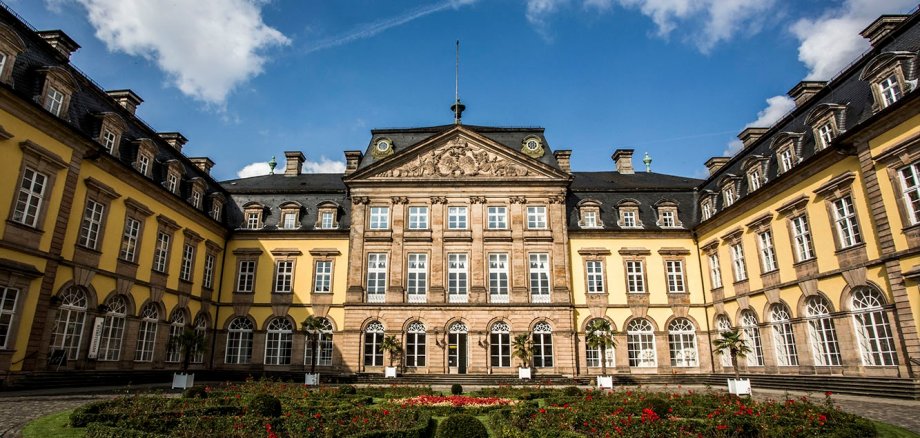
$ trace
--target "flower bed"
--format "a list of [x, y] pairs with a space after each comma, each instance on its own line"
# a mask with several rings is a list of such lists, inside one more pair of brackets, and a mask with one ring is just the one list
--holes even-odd
[[391, 402], [405, 406], [442, 406], [465, 407], [504, 406], [516, 404], [518, 401], [505, 398], [489, 397], [477, 397], [458, 395], [445, 396], [437, 395], [422, 395], [410, 398], [390, 400]]

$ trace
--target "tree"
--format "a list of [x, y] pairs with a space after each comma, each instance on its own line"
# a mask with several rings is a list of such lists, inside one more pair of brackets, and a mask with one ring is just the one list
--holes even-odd
[[169, 348], [174, 349], [178, 349], [182, 359], [182, 366], [181, 368], [183, 373], [187, 372], [190, 364], [192, 354], [199, 351], [203, 351], [206, 345], [206, 339], [204, 334], [191, 328], [185, 328], [180, 334], [169, 337]]
[[716, 348], [716, 353], [721, 355], [727, 352], [730, 356], [736, 379], [740, 378], [738, 366], [738, 359], [743, 359], [752, 351], [743, 338], [741, 332], [737, 330], [731, 330], [720, 333], [720, 337], [712, 342]]
[[311, 364], [311, 374], [315, 374], [315, 370], [318, 356], [319, 356], [319, 343], [322, 332], [325, 328], [326, 323], [325, 319], [314, 315], [309, 315], [302, 324], [302, 326], [306, 333], [312, 348], [312, 353], [310, 358]]
[[524, 368], [529, 368], [530, 361], [532, 353], [532, 341], [529, 333], [522, 333], [515, 337], [512, 345], [513, 347], [513, 356], [517, 358], [521, 359], [523, 369]]
[[381, 343], [380, 348], [383, 352], [387, 352], [389, 354], [390, 362], [390, 367], [393, 367], [393, 363], [396, 357], [402, 350], [402, 345], [395, 335], [391, 335], [385, 337]]
[[606, 375], [606, 350], [611, 347], [616, 348], [616, 343], [613, 337], [613, 331], [609, 322], [605, 319], [601, 318], [597, 318], [589, 322], [586, 331], [586, 343], [589, 348], [599, 348], [601, 359], [602, 375]]

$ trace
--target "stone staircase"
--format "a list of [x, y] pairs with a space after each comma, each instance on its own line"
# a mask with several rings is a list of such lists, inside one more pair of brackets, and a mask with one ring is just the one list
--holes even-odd
[[535, 375], [533, 379], [527, 380], [520, 379], [513, 375], [463, 374], [410, 374], [400, 375], [396, 378], [385, 378], [379, 373], [364, 373], [355, 375], [355, 384], [386, 385], [392, 384], [407, 385], [445, 385], [460, 384], [464, 386], [488, 386], [511, 385], [522, 385], [567, 386], [583, 384], [580, 380], [556, 374], [545, 374]]

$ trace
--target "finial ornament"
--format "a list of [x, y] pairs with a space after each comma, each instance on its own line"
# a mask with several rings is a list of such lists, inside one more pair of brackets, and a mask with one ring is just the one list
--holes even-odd
[[645, 152], [644, 156], [643, 161], [646, 167], [646, 172], [651, 172], [650, 166], [652, 162], [652, 159], [648, 153], [649, 152]]
[[274, 169], [276, 168], [277, 164], [276, 157], [274, 156], [273, 155], [271, 159], [267, 164], [269, 165], [270, 169], [270, 174], [274, 175]]

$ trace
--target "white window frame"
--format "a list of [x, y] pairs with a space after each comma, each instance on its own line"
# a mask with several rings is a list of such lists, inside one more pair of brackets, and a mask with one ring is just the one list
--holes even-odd
[[792, 151], [791, 146], [783, 149], [779, 152], [779, 157], [780, 167], [781, 173], [785, 173], [792, 169], [794, 165]]
[[196, 249], [193, 245], [186, 243], [183, 247], [183, 255], [181, 264], [180, 269], [180, 279], [186, 281], [191, 281], [193, 264]]
[[597, 217], [597, 211], [591, 210], [589, 211], [584, 211], [582, 214], [583, 228], [598, 228]]
[[533, 355], [533, 366], [536, 368], [549, 368], [553, 367], [554, 357], [552, 330], [549, 324], [545, 322], [538, 322], [534, 327], [532, 335]]
[[56, 116], [60, 117], [62, 111], [65, 98], [65, 94], [53, 86], [49, 86], [47, 91], [45, 107], [49, 112]]
[[292, 259], [281, 259], [275, 261], [275, 274], [273, 284], [275, 293], [291, 293], [293, 290], [293, 280], [295, 261]]
[[409, 218], [408, 225], [408, 229], [413, 230], [427, 230], [429, 227], [429, 208], [426, 206], [408, 206], [408, 212]]
[[901, 184], [904, 205], [911, 225], [915, 225], [920, 223], [920, 161], [898, 169], [898, 173]]
[[406, 366], [414, 368], [426, 366], [426, 353], [427, 335], [425, 326], [420, 322], [416, 321], [409, 325], [406, 331]]
[[813, 259], [815, 255], [814, 249], [812, 244], [810, 231], [807, 216], [803, 214], [798, 216], [791, 218], [791, 223], [796, 252], [797, 261], [801, 262]]
[[833, 208], [835, 224], [838, 234], [841, 249], [849, 248], [863, 243], [858, 223], [854, 204], [851, 195], [846, 195], [833, 201]]
[[178, 176], [172, 172], [168, 172], [167, 177], [167, 190], [173, 193], [177, 193], [178, 185]]
[[222, 206], [220, 202], [218, 201], [213, 201], [210, 215], [213, 220], [219, 221], [221, 220]]
[[193, 189], [191, 193], [191, 202], [194, 208], [199, 209], [201, 208], [201, 194], [198, 190], [194, 189]]
[[468, 302], [469, 296], [469, 270], [468, 255], [465, 253], [449, 253], [447, 263], [448, 281], [448, 302], [453, 303], [464, 303]]
[[236, 292], [251, 293], [254, 291], [254, 284], [256, 269], [256, 260], [246, 259], [238, 261], [238, 266], [237, 285]]
[[550, 302], [550, 271], [549, 254], [545, 253], [531, 253], [529, 256], [529, 286], [532, 303], [546, 303]]
[[[11, 344], [10, 337], [14, 324], [19, 295], [20, 290], [16, 288], [0, 286], [0, 349], [9, 349]], [[2, 72], [2, 66], [0, 66], [0, 72]]]
[[668, 340], [671, 366], [679, 368], [699, 367], [696, 333], [694, 324], [688, 318], [676, 318], [669, 323], [668, 330]]
[[489, 253], [489, 281], [490, 303], [509, 303], [509, 258], [507, 253]]
[[665, 210], [661, 212], [661, 226], [664, 228], [673, 228], [677, 226], [676, 223], [675, 212], [671, 210]]
[[388, 253], [368, 253], [367, 266], [367, 302], [372, 303], [381, 303], [385, 302], [387, 282]]
[[48, 176], [30, 167], [26, 166], [23, 173], [23, 176], [20, 182], [16, 206], [14, 210], [13, 221], [35, 228], [43, 205], [43, 197], [48, 185], [49, 180]]
[[547, 229], [547, 223], [546, 206], [527, 206], [527, 229]]
[[880, 81], [878, 84], [880, 96], [882, 97], [881, 107], [885, 108], [897, 102], [903, 95], [899, 81], [896, 74], [893, 73]]
[[332, 293], [332, 260], [316, 260], [314, 263], [314, 280], [313, 293]]
[[91, 250], [95, 250], [97, 246], [105, 209], [105, 205], [92, 199], [87, 199], [80, 231], [80, 245]]
[[587, 293], [605, 293], [604, 264], [601, 260], [587, 260], [585, 264], [587, 288]]
[[773, 337], [773, 341], [777, 366], [799, 366], [798, 355], [790, 315], [788, 310], [785, 305], [772, 305], [771, 312], [771, 322]]
[[139, 172], [145, 176], [149, 176], [150, 157], [144, 153], [140, 153], [137, 158], [138, 162], [138, 168]]
[[[108, 128], [103, 128], [103, 131], [101, 137], [103, 141], [103, 145], [106, 150], [109, 154], [114, 154], [116, 145], [117, 135], [115, 132]], [[2, 66], [0, 66], [0, 71], [2, 71]]]
[[719, 262], [719, 258], [718, 254], [714, 253], [708, 256], [709, 261], [711, 285], [713, 289], [719, 288], [723, 287], [721, 270]]
[[668, 290], [669, 293], [685, 293], [686, 291], [684, 275], [683, 262], [682, 260], [666, 260], [665, 263], [666, 267]]
[[734, 187], [733, 185], [729, 185], [722, 190], [723, 202], [724, 207], [729, 207], [734, 203], [736, 199]]
[[861, 362], [863, 366], [894, 366], [898, 365], [897, 352], [891, 327], [879, 292], [866, 288], [858, 288], [853, 293], [851, 299], [853, 314], [853, 325], [856, 332], [856, 341], [859, 347]]
[[638, 224], [636, 218], [636, 212], [632, 210], [623, 210], [622, 213], [622, 222], [624, 228], [637, 228]]
[[758, 245], [760, 250], [762, 272], [767, 273], [772, 272], [778, 269], [772, 234], [771, 230], [766, 230], [757, 234]]
[[154, 255], [153, 270], [163, 273], [167, 272], [168, 257], [170, 249], [171, 237], [170, 235], [162, 231], [158, 231]]
[[291, 365], [293, 346], [293, 336], [294, 328], [290, 321], [282, 317], [276, 317], [269, 322], [266, 328], [264, 362], [265, 365]]
[[628, 363], [630, 367], [643, 368], [653, 368], [657, 367], [657, 355], [655, 337], [653, 326], [648, 320], [641, 318], [637, 318], [630, 322], [627, 328], [627, 341]]
[[148, 302], [141, 310], [139, 327], [134, 360], [136, 362], [152, 362], [153, 356], [157, 336], [158, 328], [159, 312], [154, 304]]
[[321, 213], [321, 229], [334, 229], [335, 213], [330, 211], [326, 211]]
[[215, 256], [211, 253], [206, 254], [204, 266], [203, 275], [202, 287], [206, 289], [211, 289], [213, 285], [214, 274]]
[[299, 228], [298, 219], [299, 214], [295, 210], [282, 211], [282, 229], [289, 230], [293, 230]]
[[711, 218], [713, 214], [713, 207], [711, 202], [705, 202], [703, 203], [702, 204], [702, 218], [703, 220], [707, 220]]
[[109, 300], [107, 307], [108, 309], [105, 315], [100, 338], [97, 360], [102, 361], [116, 361], [120, 360], [126, 322], [127, 312], [127, 304], [126, 299], [122, 296], [118, 295]]
[[627, 260], [625, 262], [627, 285], [627, 293], [642, 294], [646, 292], [644, 273], [644, 260]]
[[762, 183], [762, 178], [760, 169], [754, 168], [749, 171], [748, 175], [749, 187], [749, 191], [752, 192], [757, 190], [761, 187]]
[[246, 211], [246, 229], [260, 229], [262, 226], [262, 212], [257, 210], [253, 211]]
[[389, 229], [389, 207], [385, 206], [370, 206], [369, 221], [369, 230], [384, 230]]
[[406, 289], [407, 295], [407, 301], [410, 303], [423, 303], [427, 302], [428, 279], [428, 255], [425, 253], [410, 253], [407, 257], [407, 285]]
[[744, 334], [743, 340], [751, 350], [747, 355], [747, 364], [749, 367], [758, 366], [764, 366], [764, 361], [761, 336], [759, 327], [755, 316], [749, 311], [743, 311], [741, 317], [740, 325], [741, 329]]
[[468, 208], [465, 206], [448, 206], [448, 229], [453, 230], [463, 230], [468, 229]]
[[732, 258], [733, 272], [735, 282], [740, 282], [748, 279], [745, 262], [743, 247], [742, 243], [739, 242], [730, 246], [730, 250]]
[[253, 338], [254, 325], [248, 318], [238, 316], [232, 320], [228, 326], [225, 354], [224, 360], [226, 364], [249, 364], [252, 358]]
[[503, 206], [489, 206], [487, 209], [487, 225], [488, 229], [508, 229], [507, 211], [507, 207]]
[[827, 121], [821, 125], [817, 128], [819, 149], [823, 149], [830, 146], [834, 138], [834, 129], [832, 121]]
[[811, 296], [805, 300], [805, 314], [808, 326], [808, 330], [813, 359], [816, 366], [842, 366], [842, 356], [833, 320], [831, 319], [828, 301], [820, 296]]

